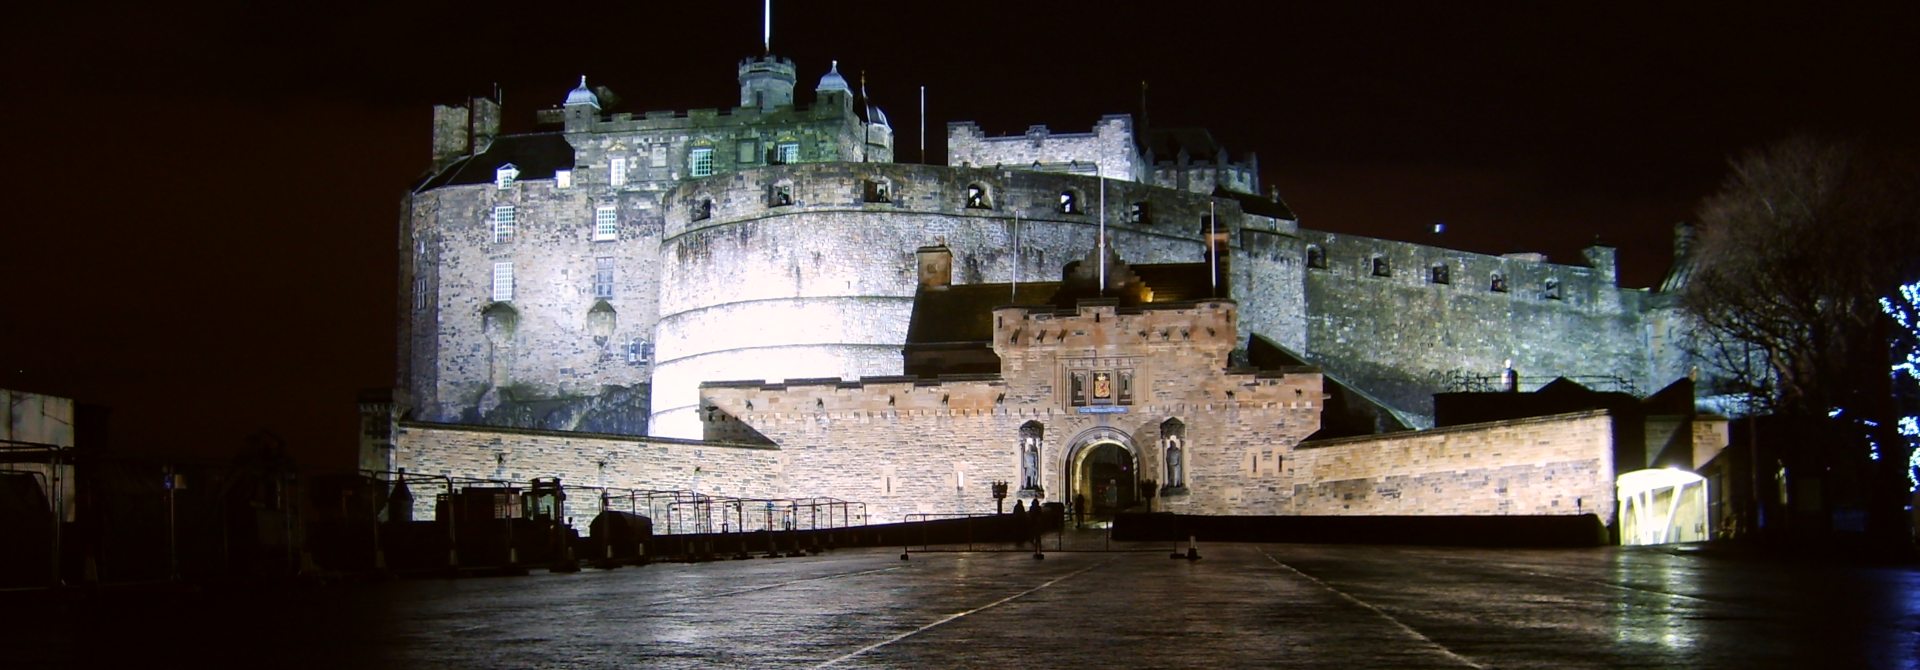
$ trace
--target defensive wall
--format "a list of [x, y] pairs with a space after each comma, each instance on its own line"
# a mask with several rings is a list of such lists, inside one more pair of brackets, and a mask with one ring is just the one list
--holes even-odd
[[[434, 476], [514, 482], [523, 488], [534, 477], [559, 477], [564, 485], [670, 491], [694, 491], [704, 494], [748, 498], [784, 497], [783, 452], [767, 446], [664, 439], [633, 436], [410, 422], [399, 422], [394, 439], [394, 467], [405, 469], [411, 482], [417, 477], [429, 478], [409, 484], [415, 497], [415, 519], [434, 519]], [[576, 528], [584, 528], [598, 508], [597, 493], [574, 491], [568, 503]]]
[[[414, 293], [409, 336], [414, 418], [449, 422], [498, 424], [611, 433], [643, 433], [649, 365], [644, 355], [657, 317], [660, 226], [652, 198], [644, 193], [558, 187], [552, 179], [517, 181], [502, 189], [490, 184], [447, 187], [413, 195], [411, 201]], [[614, 235], [596, 238], [596, 209], [611, 208], [616, 220]], [[511, 299], [495, 301], [495, 279], [504, 263]], [[510, 229], [503, 230], [496, 217], [511, 217]]]
[[1301, 229], [1306, 310], [1304, 351], [1311, 363], [1391, 404], [1419, 425], [1431, 425], [1432, 394], [1452, 389], [1462, 376], [1499, 374], [1509, 363], [1524, 378], [1545, 382], [1557, 376], [1619, 378], [1631, 389], [1645, 393], [1666, 380], [1651, 380], [1644, 312], [1645, 291], [1617, 287], [1613, 248], [1589, 247], [1585, 266], [1553, 264], [1534, 254], [1492, 256], [1411, 243]]
[[1303, 442], [1292, 452], [1291, 472], [1282, 482], [1293, 490], [1283, 513], [1303, 515], [1557, 515], [1596, 514], [1609, 525], [1614, 516], [1614, 419], [1607, 411], [1590, 411], [1391, 434]]
[[987, 136], [974, 122], [950, 122], [947, 127], [948, 166], [956, 167], [1010, 167], [1034, 170], [1097, 174], [1112, 179], [1144, 183], [1149, 182], [1137, 149], [1131, 115], [1107, 115], [1100, 118], [1088, 133], [1057, 133], [1042, 125], [1031, 126], [1021, 135]]
[[[653, 402], [655, 435], [698, 438], [697, 384], [715, 379], [886, 376], [901, 373], [901, 352], [917, 282], [915, 249], [941, 241], [952, 250], [955, 283], [1057, 280], [1065, 263], [1086, 257], [1096, 245], [1101, 187], [1106, 188], [1107, 230], [1112, 246], [1132, 264], [1203, 261], [1208, 198], [1130, 182], [1026, 170], [859, 163], [833, 163], [760, 168], [686, 183], [667, 196]], [[1223, 201], [1217, 209], [1220, 233], [1229, 236], [1246, 222], [1237, 205]], [[1283, 293], [1262, 300], [1263, 310], [1278, 314], [1300, 304]], [[1147, 203], [1146, 220], [1127, 219], [1132, 203]], [[1062, 212], [1061, 195], [1069, 192], [1079, 207]], [[884, 202], [872, 196], [883, 187]]]

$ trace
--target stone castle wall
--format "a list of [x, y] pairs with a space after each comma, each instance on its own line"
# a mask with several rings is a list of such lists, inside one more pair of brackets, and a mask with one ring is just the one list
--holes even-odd
[[[748, 498], [782, 498], [787, 488], [780, 451], [764, 446], [708, 443], [627, 436], [401, 422], [395, 434], [394, 464], [413, 477], [445, 477], [512, 482], [524, 487], [534, 477], [559, 477], [565, 486], [696, 492], [709, 495]], [[569, 492], [568, 511], [576, 528], [584, 528], [598, 510], [597, 492], [579, 487]], [[434, 491], [431, 484], [411, 484], [416, 499], [414, 519], [434, 519]]]
[[[558, 188], [554, 180], [525, 180], [501, 189], [489, 184], [441, 188], [412, 196], [413, 267], [416, 281], [410, 368], [416, 371], [412, 393], [416, 419], [489, 423], [614, 433], [642, 431], [649, 370], [645, 358], [629, 355], [646, 347], [657, 317], [660, 224], [653, 198], [644, 193], [616, 193], [588, 188]], [[494, 265], [510, 262], [513, 276], [512, 300], [497, 304], [493, 299]], [[595, 240], [596, 208], [613, 206], [619, 219], [617, 239]], [[600, 258], [612, 260], [614, 284], [611, 298], [595, 297], [595, 274]], [[510, 239], [495, 239], [494, 212], [500, 206], [513, 206], [515, 223]], [[605, 398], [554, 411], [539, 401]], [[589, 317], [602, 301], [612, 310], [611, 316]], [[623, 401], [608, 395], [608, 388], [630, 389]], [[592, 328], [594, 318], [611, 325]]]
[[1293, 490], [1285, 513], [1307, 515], [1564, 515], [1592, 513], [1611, 524], [1614, 514], [1613, 419], [1604, 411], [1585, 412], [1394, 434], [1305, 442], [1294, 452], [1279, 483]]
[[[782, 445], [792, 496], [831, 495], [867, 502], [876, 520], [894, 521], [916, 513], [992, 512], [990, 482], [1020, 480], [1019, 429], [1031, 421], [1043, 427], [1039, 478], [1052, 501], [1061, 501], [1072, 488], [1069, 465], [1090, 431], [1113, 431], [1126, 436], [1142, 477], [1165, 483], [1160, 426], [1170, 418], [1185, 423], [1187, 489], [1160, 502], [1163, 508], [1202, 514], [1274, 514], [1289, 492], [1248, 474], [1248, 463], [1283, 452], [1319, 428], [1320, 377], [1307, 369], [1273, 376], [1223, 371], [1236, 337], [1230, 301], [1210, 301], [1190, 308], [1121, 311], [1112, 306], [1085, 305], [1071, 314], [1003, 307], [994, 314], [1002, 324], [995, 342], [1005, 361], [1001, 378], [969, 380], [864, 379], [859, 381], [807, 380], [781, 384], [742, 382], [703, 386], [703, 399]], [[1120, 413], [1080, 413], [1067, 400], [1062, 373], [1081, 366], [1119, 366], [1132, 370], [1140, 396]]]
[[1043, 125], [1032, 126], [1021, 135], [991, 137], [986, 135], [972, 122], [948, 123], [948, 165], [955, 167], [1006, 167], [1093, 174], [1097, 164], [1098, 174], [1110, 179], [1137, 182], [1147, 182], [1142, 161], [1137, 151], [1131, 117], [1127, 115], [1109, 115], [1101, 118], [1088, 133], [1054, 133]]
[[[1600, 255], [1602, 268], [1560, 265], [1523, 257], [1490, 256], [1404, 242], [1302, 230], [1302, 241], [1324, 253], [1325, 267], [1304, 269], [1307, 356], [1326, 371], [1430, 422], [1432, 394], [1447, 390], [1457, 374], [1498, 375], [1509, 359], [1530, 388], [1557, 376], [1614, 376], [1627, 381], [1644, 394], [1667, 380], [1650, 379], [1641, 304], [1646, 292], [1616, 287], [1609, 249]], [[1448, 283], [1435, 283], [1431, 273], [1436, 263], [1447, 266]], [[1374, 274], [1375, 257], [1385, 259], [1388, 277]], [[1504, 279], [1506, 292], [1491, 290], [1495, 272]], [[1549, 297], [1549, 281], [1558, 283], [1557, 297]]]
[[[884, 164], [837, 163], [763, 168], [687, 183], [667, 196], [653, 409], [654, 434], [694, 439], [702, 434], [694, 416], [698, 383], [715, 380], [882, 376], [901, 373], [900, 354], [917, 284], [915, 248], [943, 240], [952, 251], [954, 282], [1057, 281], [1065, 263], [1085, 257], [1097, 242], [1099, 179], [1080, 175]], [[1199, 232], [1207, 210], [1206, 198], [1106, 179], [1109, 238], [1122, 256], [1134, 263], [1190, 262], [1204, 258]], [[1126, 221], [1127, 204], [1146, 200], [1155, 216], [1144, 223]], [[983, 185], [989, 192], [990, 208], [966, 208], [967, 187]], [[1059, 193], [1074, 191], [1085, 207], [1081, 214], [1059, 212]], [[1239, 227], [1244, 218], [1236, 207], [1219, 208], [1223, 231]], [[885, 183], [891, 202], [865, 202], [868, 182]], [[784, 189], [791, 204], [774, 205], [775, 189]]]

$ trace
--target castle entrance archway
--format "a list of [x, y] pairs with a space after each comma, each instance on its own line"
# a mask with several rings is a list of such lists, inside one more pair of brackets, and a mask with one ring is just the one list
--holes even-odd
[[1130, 436], [1116, 429], [1101, 426], [1076, 437], [1068, 454], [1066, 490], [1067, 494], [1061, 501], [1069, 511], [1084, 510], [1085, 516], [1081, 523], [1103, 524], [1110, 521], [1116, 513], [1135, 506], [1138, 496], [1138, 452]]

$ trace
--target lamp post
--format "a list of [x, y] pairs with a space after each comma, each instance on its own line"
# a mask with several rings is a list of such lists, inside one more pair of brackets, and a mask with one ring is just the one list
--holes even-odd
[[993, 498], [996, 500], [996, 514], [1004, 514], [1004, 501], [1008, 493], [1009, 483], [1005, 481], [996, 481], [991, 482], [991, 490]]

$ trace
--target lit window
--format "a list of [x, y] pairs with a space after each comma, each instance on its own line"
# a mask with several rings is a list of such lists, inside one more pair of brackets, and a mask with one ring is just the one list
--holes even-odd
[[572, 185], [571, 170], [564, 169], [556, 170], [555, 176], [556, 184], [556, 188], [563, 189], [571, 188]]
[[612, 298], [614, 291], [614, 257], [597, 257], [595, 261], [595, 269], [593, 285], [594, 297], [603, 299]]
[[990, 194], [985, 186], [978, 184], [971, 184], [967, 188], [965, 207], [971, 209], [991, 209]]
[[519, 175], [519, 170], [513, 164], [509, 163], [501, 166], [496, 169], [496, 184], [498, 188], [504, 189], [511, 185]]
[[595, 209], [595, 222], [593, 240], [598, 241], [617, 240], [617, 209], [612, 206], [602, 206]]
[[619, 158], [613, 158], [610, 163], [609, 178], [610, 184], [614, 186], [622, 186], [626, 184], [627, 178], [627, 159], [623, 157]]
[[493, 266], [492, 289], [492, 299], [497, 302], [505, 302], [513, 300], [514, 288], [514, 280], [513, 267], [511, 261], [496, 261]]
[[705, 177], [713, 174], [713, 149], [708, 147], [701, 147], [690, 150], [689, 166], [691, 177]]
[[516, 222], [516, 209], [512, 204], [494, 207], [492, 224], [493, 232], [493, 242], [498, 243], [510, 242], [515, 232]]
[[800, 145], [796, 142], [785, 142], [777, 145], [775, 154], [777, 163], [787, 164], [798, 163], [800, 159]]

